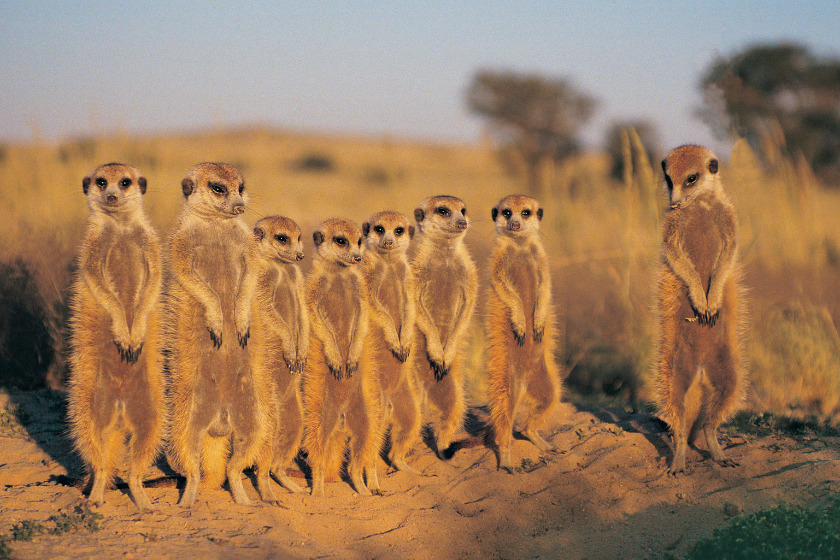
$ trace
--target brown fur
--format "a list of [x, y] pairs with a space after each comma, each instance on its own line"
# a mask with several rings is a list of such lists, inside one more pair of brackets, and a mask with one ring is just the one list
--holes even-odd
[[491, 289], [488, 296], [488, 394], [493, 430], [499, 453], [499, 467], [508, 469], [512, 467], [510, 454], [513, 420], [520, 402], [524, 398], [528, 413], [522, 432], [543, 452], [554, 450], [553, 446], [538, 435], [537, 429], [555, 411], [560, 395], [560, 375], [554, 359], [555, 345], [554, 318], [551, 306], [551, 281], [546, 254], [539, 236], [539, 223], [542, 218], [542, 210], [535, 199], [514, 194], [501, 200], [491, 212], [496, 226], [496, 241], [491, 256]]
[[[333, 473], [344, 459], [345, 449], [349, 448], [348, 475], [357, 492], [364, 495], [379, 491], [376, 462], [381, 443], [379, 399], [379, 384], [368, 333], [370, 309], [367, 288], [361, 269], [363, 251], [361, 230], [351, 221], [337, 218], [321, 223], [313, 234], [317, 254], [307, 283], [306, 298], [312, 334], [303, 381], [304, 403], [304, 444], [312, 474], [312, 495], [323, 496], [326, 471]], [[367, 485], [362, 477], [367, 474]]]
[[462, 425], [466, 409], [464, 390], [463, 342], [475, 308], [478, 281], [476, 267], [462, 241], [469, 224], [464, 204], [459, 198], [448, 196], [426, 198], [414, 212], [419, 228], [416, 250], [411, 262], [412, 273], [415, 279], [417, 320], [412, 362], [421, 392], [421, 402], [436, 409], [441, 414], [436, 436], [436, 450], [439, 457], [444, 458], [456, 432]]
[[171, 329], [169, 355], [171, 386], [172, 427], [168, 456], [173, 467], [186, 475], [187, 483], [179, 504], [189, 507], [195, 502], [200, 481], [216, 488], [227, 478], [234, 500], [240, 504], [251, 504], [242, 484], [243, 469], [252, 464], [267, 432], [266, 411], [259, 399], [257, 389], [262, 380], [255, 379], [248, 365], [248, 350], [238, 343], [234, 317], [235, 301], [243, 273], [248, 230], [241, 217], [245, 207], [243, 179], [236, 169], [226, 164], [204, 163], [195, 166], [181, 183], [186, 200], [170, 239], [169, 259], [172, 271], [169, 307]]
[[246, 270], [237, 300], [237, 330], [241, 343], [248, 344], [251, 368], [257, 378], [263, 380], [259, 387], [260, 401], [267, 411], [268, 433], [257, 460], [259, 493], [263, 501], [278, 502], [270, 484], [269, 474], [273, 473], [279, 483], [293, 493], [303, 491], [285, 472], [300, 447], [303, 431], [301, 377], [309, 347], [309, 320], [304, 304], [304, 285], [302, 272], [296, 263], [304, 259], [300, 229], [292, 219], [271, 215], [255, 223], [246, 254]]
[[421, 423], [419, 391], [414, 373], [408, 360], [413, 345], [415, 324], [415, 295], [414, 284], [406, 253], [415, 229], [403, 215], [395, 212], [381, 212], [371, 216], [362, 228], [366, 238], [364, 269], [371, 306], [371, 348], [381, 383], [383, 432], [388, 431], [390, 440], [389, 461], [393, 468], [416, 475], [421, 474], [406, 463], [406, 456], [419, 438]]
[[671, 199], [671, 207], [663, 222], [663, 262], [660, 270], [658, 302], [659, 330], [656, 384], [660, 415], [672, 429], [674, 441], [674, 458], [669, 472], [675, 475], [685, 471], [687, 448], [699, 430], [703, 429], [711, 457], [722, 466], [736, 466], [736, 462], [726, 456], [717, 440], [717, 430], [739, 404], [747, 380], [741, 356], [742, 297], [736, 260], [737, 246], [737, 223], [734, 209], [725, 194], [718, 174], [718, 160], [709, 150], [698, 146], [682, 146], [671, 151], [662, 164]]
[[160, 321], [161, 267], [159, 240], [141, 207], [146, 181], [135, 168], [120, 164], [107, 164], [97, 168], [82, 182], [91, 212], [79, 251], [78, 272], [72, 288], [71, 325], [72, 338], [71, 375], [68, 390], [68, 415], [75, 446], [91, 474], [90, 500], [97, 504], [104, 502], [104, 488], [114, 474], [127, 437], [130, 437], [128, 485], [133, 499], [141, 510], [154, 509], [142, 486], [142, 473], [153, 461], [163, 440], [165, 417]]

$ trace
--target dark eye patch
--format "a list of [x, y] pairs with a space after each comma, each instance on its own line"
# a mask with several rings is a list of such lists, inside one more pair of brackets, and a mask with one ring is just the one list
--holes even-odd
[[342, 236], [337, 236], [333, 238], [334, 243], [342, 247], [348, 244], [348, 242], [346, 238]]
[[450, 211], [448, 208], [444, 207], [438, 207], [435, 212], [442, 216], [447, 217], [450, 215]]
[[524, 209], [521, 214], [522, 216], [526, 218], [530, 216], [531, 215], [531, 211], [528, 209]]
[[405, 231], [403, 227], [397, 227], [394, 232], [396, 236], [399, 236], [403, 235], [404, 231]]
[[107, 181], [103, 178], [101, 177], [96, 179], [96, 185], [100, 187], [104, 187], [107, 186]]
[[289, 241], [288, 237], [282, 234], [277, 234], [273, 237], [280, 243], [286, 245]]
[[121, 188], [125, 189], [131, 186], [132, 182], [132, 180], [128, 178], [125, 178], [120, 181], [120, 184]]
[[224, 184], [211, 182], [207, 184], [216, 194], [223, 195], [227, 194], [227, 189]]
[[376, 233], [380, 235], [384, 234], [385, 233], [385, 229], [383, 226], [379, 225], [378, 225], [373, 228]]

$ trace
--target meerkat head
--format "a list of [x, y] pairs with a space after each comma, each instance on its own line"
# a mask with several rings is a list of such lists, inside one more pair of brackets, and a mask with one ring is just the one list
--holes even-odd
[[98, 167], [83, 179], [83, 192], [87, 197], [88, 205], [92, 212], [101, 211], [108, 213], [115, 213], [130, 207], [139, 205], [146, 191], [147, 183], [145, 179], [136, 168], [118, 163], [109, 163]]
[[366, 250], [373, 250], [382, 255], [393, 253], [404, 253], [408, 247], [415, 230], [414, 226], [409, 225], [407, 218], [400, 213], [388, 211], [375, 214], [362, 224], [362, 230], [365, 237]]
[[670, 198], [670, 205], [672, 209], [687, 205], [698, 195], [704, 192], [715, 191], [722, 187], [718, 173], [719, 163], [717, 156], [705, 147], [694, 145], [683, 145], [670, 151], [667, 156], [662, 162], [663, 171]]
[[260, 253], [266, 258], [286, 263], [293, 263], [304, 259], [303, 247], [300, 228], [294, 221], [288, 218], [279, 216], [269, 216], [258, 221], [253, 227], [253, 240], [256, 244]]
[[526, 237], [539, 232], [539, 224], [543, 216], [543, 210], [535, 199], [522, 195], [511, 195], [504, 198], [493, 208], [491, 213], [497, 234], [502, 234], [514, 237]]
[[312, 234], [318, 258], [342, 266], [351, 266], [362, 262], [364, 249], [362, 232], [354, 222], [341, 218], [334, 218], [321, 223]]
[[455, 196], [436, 196], [425, 199], [414, 212], [415, 218], [422, 233], [438, 237], [459, 237], [465, 234], [469, 223], [464, 202]]
[[187, 206], [207, 217], [234, 218], [244, 213], [247, 200], [244, 181], [238, 170], [230, 165], [222, 163], [200, 163], [193, 167], [182, 181], [182, 189]]

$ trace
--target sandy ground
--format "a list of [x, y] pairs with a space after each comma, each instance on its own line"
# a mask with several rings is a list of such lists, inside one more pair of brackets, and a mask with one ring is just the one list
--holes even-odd
[[[542, 459], [529, 441], [515, 441], [514, 463], [523, 467], [512, 474], [496, 470], [496, 456], [477, 436], [467, 440], [448, 462], [439, 461], [426, 445], [418, 446], [409, 461], [424, 473], [422, 479], [380, 467], [383, 496], [359, 497], [345, 481], [328, 482], [325, 498], [289, 494], [279, 487], [283, 505], [237, 506], [225, 489], [202, 489], [191, 511], [176, 506], [182, 484], [159, 466], [150, 468], [148, 494], [159, 511], [141, 515], [122, 487], [107, 491], [105, 504], [95, 509], [105, 516], [102, 529], [10, 542], [13, 558], [210, 558], [243, 560], [273, 558], [656, 558], [680, 554], [735, 515], [784, 504], [811, 505], [840, 492], [840, 442], [835, 438], [733, 435], [722, 438], [729, 452], [742, 466], [725, 469], [714, 464], [703, 450], [689, 452], [691, 474], [675, 479], [665, 473], [671, 452], [661, 423], [648, 414], [633, 414], [607, 408], [583, 408], [564, 403], [554, 425], [544, 432], [560, 451]], [[55, 393], [43, 392], [0, 394], [0, 411], [16, 408], [24, 425], [5, 419], [0, 425], [0, 533], [7, 533], [22, 520], [44, 521], [59, 511], [70, 512], [85, 500], [77, 482], [83, 471], [65, 435], [63, 400]], [[485, 415], [481, 409], [472, 409], [468, 427], [475, 432]], [[256, 501], [254, 486], [246, 481], [246, 488]]]

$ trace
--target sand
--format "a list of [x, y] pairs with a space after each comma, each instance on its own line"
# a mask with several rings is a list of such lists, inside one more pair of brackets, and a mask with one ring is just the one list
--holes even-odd
[[[703, 448], [689, 451], [689, 474], [675, 478], [666, 473], [671, 454], [664, 425], [651, 415], [604, 408], [589, 408], [563, 403], [554, 423], [543, 432], [560, 450], [544, 458], [527, 440], [516, 440], [512, 451], [517, 473], [498, 472], [496, 456], [480, 437], [464, 432], [464, 445], [446, 462], [437, 459], [427, 445], [418, 445], [408, 461], [426, 475], [422, 477], [388, 471], [385, 462], [379, 464], [383, 496], [359, 497], [345, 480], [328, 481], [324, 499], [277, 489], [282, 505], [236, 506], [226, 489], [201, 489], [195, 506], [188, 511], [176, 505], [183, 483], [161, 463], [149, 469], [147, 491], [158, 512], [140, 514], [121, 483], [106, 492], [106, 503], [93, 509], [104, 516], [101, 529], [10, 542], [13, 558], [210, 558], [244, 560], [274, 558], [593, 558], [661, 558], [669, 554], [678, 556], [734, 516], [782, 504], [815, 505], [840, 492], [840, 441], [828, 437], [768, 435], [764, 436], [724, 435], [721, 442], [740, 467], [722, 468], [709, 459]], [[61, 393], [41, 391], [22, 393], [0, 393], [0, 410], [17, 409], [22, 425], [6, 414], [0, 423], [0, 533], [6, 534], [23, 519], [44, 522], [51, 516], [85, 503], [80, 484], [83, 469], [67, 438]], [[472, 407], [468, 427], [476, 434], [487, 412]], [[251, 473], [245, 473], [247, 491], [257, 501]]]

